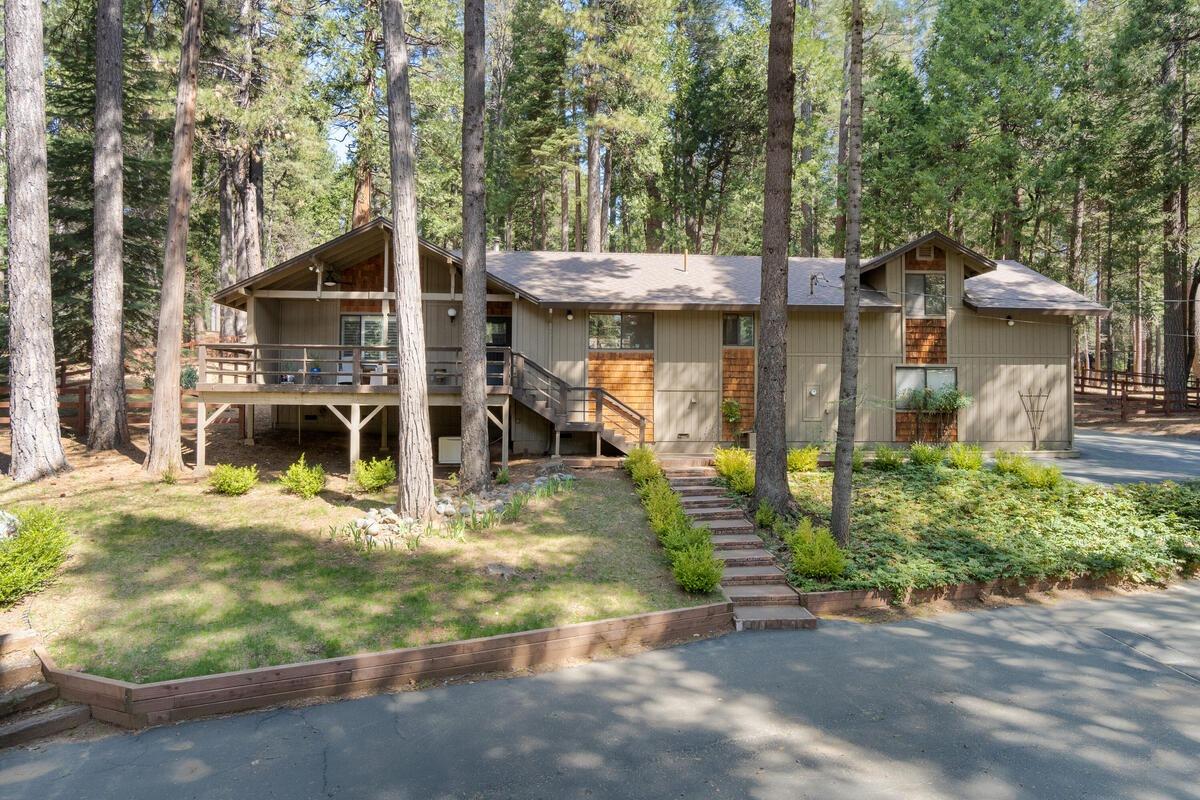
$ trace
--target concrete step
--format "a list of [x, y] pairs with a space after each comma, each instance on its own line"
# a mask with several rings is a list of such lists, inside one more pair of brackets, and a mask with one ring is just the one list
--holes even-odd
[[773, 564], [767, 565], [743, 566], [731, 566], [727, 564], [723, 572], [722, 586], [727, 589], [734, 586], [746, 584], [760, 585], [765, 584], [786, 584], [786, 575], [781, 569]]
[[0, 719], [47, 704], [58, 698], [58, 687], [44, 682], [35, 683], [9, 690], [0, 695]]
[[732, 499], [727, 496], [718, 494], [695, 494], [693, 495], [683, 495], [681, 498], [685, 510], [708, 508], [722, 508], [729, 507]]
[[719, 492], [721, 488], [711, 485], [694, 485], [677, 486], [672, 483], [671, 488], [685, 500], [690, 497], [707, 497], [712, 496], [715, 492]]
[[819, 620], [802, 606], [786, 606], [734, 605], [734, 619], [737, 630], [779, 630], [816, 629]]
[[664, 471], [668, 479], [702, 477], [711, 480], [717, 478], [717, 473], [715, 469], [711, 467], [677, 467], [664, 465]]
[[702, 519], [694, 520], [695, 526], [707, 528], [714, 533], [752, 533], [756, 530], [753, 524], [744, 515], [739, 519]]
[[724, 587], [724, 591], [731, 601], [737, 606], [800, 606], [800, 600], [796, 591], [789, 586], [778, 584], [742, 584]]
[[30, 742], [40, 738], [72, 729], [88, 721], [91, 716], [88, 705], [72, 704], [42, 711], [38, 711], [17, 718], [0, 726], [0, 748], [9, 747]]
[[668, 479], [671, 486], [676, 489], [687, 487], [694, 487], [698, 486], [712, 489], [715, 485], [715, 477], [698, 476], [692, 477], [670, 477], [669, 475]]
[[694, 520], [737, 519], [745, 519], [745, 513], [742, 509], [735, 507], [712, 507], [698, 508], [685, 506], [685, 512]]
[[724, 562], [726, 567], [760, 566], [774, 565], [774, 560], [770, 553], [760, 547], [758, 548], [732, 549], [715, 549], [715, 556]]
[[42, 677], [41, 662], [32, 652], [23, 652], [12, 656], [6, 657], [0, 662], [0, 690], [8, 689], [25, 685], [32, 682], [40, 681]]
[[717, 534], [710, 537], [714, 547], [717, 550], [728, 549], [752, 549], [761, 547], [762, 541], [756, 534]]

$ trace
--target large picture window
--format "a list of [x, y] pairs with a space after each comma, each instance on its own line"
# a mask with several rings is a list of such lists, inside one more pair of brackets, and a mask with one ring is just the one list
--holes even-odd
[[910, 318], [935, 317], [944, 317], [946, 313], [946, 278], [944, 273], [933, 273], [911, 272], [905, 274], [904, 303], [906, 317]]
[[[340, 345], [344, 347], [374, 347], [386, 345], [390, 353], [398, 348], [398, 327], [393, 316], [356, 314], [358, 315], [341, 315]], [[381, 351], [370, 351], [363, 353], [363, 360], [383, 360], [385, 353]]]
[[748, 347], [753, 346], [755, 342], [754, 316], [747, 314], [726, 314], [723, 319], [723, 346]]
[[653, 314], [648, 312], [620, 312], [618, 313], [591, 313], [588, 318], [588, 345], [590, 350], [652, 350], [654, 346], [653, 328], [654, 324]]
[[896, 391], [895, 396], [897, 409], [904, 410], [908, 405], [908, 400], [914, 391], [919, 391], [927, 389], [935, 391], [948, 387], [952, 388], [956, 387], [956, 369], [952, 367], [897, 367], [895, 373], [895, 381]]

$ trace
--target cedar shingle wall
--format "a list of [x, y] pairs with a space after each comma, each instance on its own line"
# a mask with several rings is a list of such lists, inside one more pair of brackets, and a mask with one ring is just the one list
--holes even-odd
[[[601, 387], [647, 418], [646, 441], [653, 441], [654, 378], [654, 356], [652, 351], [643, 352], [629, 351], [603, 352], [591, 351], [588, 355], [587, 385]], [[604, 423], [636, 442], [638, 435], [637, 427], [631, 427], [624, 416], [605, 408]]]
[[932, 260], [917, 260], [917, 248], [909, 250], [905, 255], [905, 270], [910, 271], [946, 271], [946, 256], [945, 251], [937, 247], [933, 247], [934, 256]]
[[948, 363], [946, 319], [909, 319], [905, 320], [905, 361], [909, 363], [934, 364]]
[[[725, 347], [722, 352], [722, 391], [721, 400], [734, 399], [740, 404], [742, 419], [738, 426], [739, 430], [748, 430], [753, 427], [755, 418], [754, 393], [755, 348]], [[722, 419], [722, 440], [733, 440], [737, 432], [734, 427]]]
[[[924, 415], [920, 422], [920, 436], [918, 436], [918, 413], [911, 411], [901, 411], [897, 410], [895, 416], [896, 431], [895, 436], [897, 442], [911, 443], [916, 441], [933, 442], [949, 442], [958, 441], [957, 418], [939, 421], [929, 415]], [[945, 423], [939, 438], [939, 423]]]
[[[335, 288], [339, 291], [384, 291], [382, 256], [376, 256], [355, 266], [343, 271], [342, 280], [346, 282]], [[377, 300], [340, 300], [340, 309], [342, 313], [380, 313], [381, 303]]]

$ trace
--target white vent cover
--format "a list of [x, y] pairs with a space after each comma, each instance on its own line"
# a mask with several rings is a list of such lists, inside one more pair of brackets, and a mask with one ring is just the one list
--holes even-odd
[[916, 260], [921, 261], [930, 261], [934, 260], [934, 248], [932, 244], [926, 244], [924, 245], [919, 245], [916, 249]]

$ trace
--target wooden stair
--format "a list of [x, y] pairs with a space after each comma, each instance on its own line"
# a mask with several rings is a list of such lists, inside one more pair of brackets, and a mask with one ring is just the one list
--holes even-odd
[[815, 629], [819, 620], [800, 604], [799, 594], [787, 584], [786, 575], [763, 544], [752, 521], [718, 485], [716, 471], [710, 467], [668, 467], [664, 470], [673, 489], [681, 495], [684, 509], [694, 524], [710, 531], [716, 557], [725, 563], [721, 588], [734, 606], [734, 618], [738, 630]]
[[24, 744], [74, 728], [91, 718], [89, 706], [59, 702], [59, 688], [43, 681], [40, 661], [32, 649], [40, 643], [40, 638], [32, 630], [0, 634], [0, 748]]

